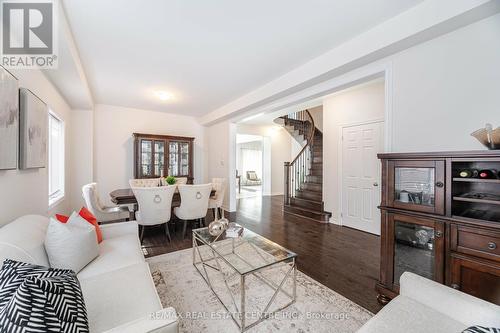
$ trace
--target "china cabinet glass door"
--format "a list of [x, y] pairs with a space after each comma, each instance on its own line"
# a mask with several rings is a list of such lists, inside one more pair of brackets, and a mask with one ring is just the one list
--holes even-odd
[[141, 173], [143, 177], [153, 177], [152, 163], [153, 159], [153, 141], [151, 140], [141, 140], [141, 148], [140, 152], [141, 156]]
[[165, 155], [165, 142], [163, 141], [154, 141], [154, 175], [160, 177], [164, 177], [165, 175], [165, 171], [164, 173], [165, 167], [164, 168]]
[[179, 158], [180, 166], [180, 174], [183, 175], [188, 175], [189, 173], [189, 144], [185, 142], [180, 142], [180, 160]]
[[140, 178], [146, 178], [163, 177], [165, 173], [165, 141], [148, 139], [142, 139], [140, 145]]
[[406, 271], [408, 271], [439, 282], [443, 282], [444, 260], [444, 239], [443, 235], [444, 231], [444, 224], [439, 221], [396, 214], [392, 214], [390, 218], [393, 231], [394, 243], [393, 252], [394, 250], [393, 278], [394, 284], [398, 285], [401, 275]]
[[176, 176], [189, 176], [190, 172], [189, 168], [190, 162], [190, 143], [186, 142], [178, 141], [169, 141], [169, 175]]
[[170, 142], [169, 145], [169, 175], [174, 176], [179, 176], [179, 162], [178, 158], [179, 154], [179, 146], [178, 142]]
[[444, 215], [444, 161], [392, 161], [390, 167], [389, 174], [391, 186], [389, 188], [389, 199], [394, 207]]

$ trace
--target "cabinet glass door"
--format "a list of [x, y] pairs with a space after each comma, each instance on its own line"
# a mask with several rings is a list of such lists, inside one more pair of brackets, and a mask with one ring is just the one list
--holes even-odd
[[153, 144], [152, 140], [141, 140], [141, 166], [140, 164], [141, 169], [141, 173], [143, 177], [151, 177], [153, 174], [152, 164], [153, 156], [152, 154], [153, 148], [152, 146]]
[[444, 214], [444, 161], [392, 161], [391, 176], [392, 190], [390, 187], [389, 199], [394, 207], [439, 214]]
[[180, 145], [180, 175], [181, 175], [185, 176], [189, 174], [189, 144], [185, 142], [181, 142]]
[[174, 141], [170, 141], [169, 146], [169, 174], [173, 176], [189, 176], [190, 154], [190, 142]]
[[434, 278], [435, 254], [434, 255], [435, 240], [434, 229], [429, 227], [406, 223], [397, 221], [395, 225], [394, 274], [394, 281], [399, 281], [403, 272], [408, 271], [430, 279]]
[[169, 175], [174, 176], [179, 176], [179, 146], [178, 142], [170, 142], [169, 145]]
[[395, 167], [394, 171], [395, 177], [395, 190], [394, 197], [396, 201], [403, 203], [409, 203], [416, 205], [434, 206], [435, 198], [435, 172], [434, 168], [422, 168], [400, 167]]
[[394, 284], [399, 284], [400, 277], [406, 271], [414, 273], [433, 280], [442, 281], [443, 276], [444, 236], [443, 238], [444, 227], [443, 223], [425, 219], [399, 215], [393, 215], [392, 219], [394, 231], [394, 259], [393, 278]]
[[154, 175], [158, 177], [165, 177], [164, 170], [165, 148], [165, 142], [163, 141], [154, 141]]

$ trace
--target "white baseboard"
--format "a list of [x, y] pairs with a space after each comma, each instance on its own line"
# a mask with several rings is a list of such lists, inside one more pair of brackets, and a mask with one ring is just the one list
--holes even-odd
[[337, 225], [341, 225], [337, 219], [333, 217], [330, 217], [329, 222], [329, 223]]

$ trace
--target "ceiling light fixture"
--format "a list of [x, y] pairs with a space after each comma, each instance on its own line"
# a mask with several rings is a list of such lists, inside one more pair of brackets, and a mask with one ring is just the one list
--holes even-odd
[[165, 91], [156, 91], [155, 94], [160, 100], [165, 101], [172, 99], [172, 94]]

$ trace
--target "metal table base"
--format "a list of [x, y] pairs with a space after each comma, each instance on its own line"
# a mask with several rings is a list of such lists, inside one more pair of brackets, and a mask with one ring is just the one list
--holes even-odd
[[[244, 274], [240, 274], [229, 261], [193, 233], [193, 264], [208, 286], [231, 317], [242, 333], [260, 323], [266, 319], [293, 304], [296, 300], [296, 280], [297, 270], [295, 257], [289, 259], [288, 261], [277, 263], [282, 265], [288, 266], [285, 275], [278, 284], [264, 277], [261, 273], [266, 270], [276, 268], [276, 265], [271, 265], [256, 269]], [[246, 323], [247, 315], [247, 308], [245, 292], [245, 283], [249, 275], [252, 275], [271, 288], [274, 292], [258, 319], [250, 324]], [[208, 273], [207, 269], [217, 272], [223, 279], [225, 287], [231, 298], [232, 303], [237, 312], [232, 312], [222, 300], [215, 290]], [[236, 301], [227, 282], [236, 275], [240, 275], [240, 302]], [[276, 299], [280, 291], [291, 301], [271, 312], [267, 312]], [[244, 258], [235, 252], [235, 249], [242, 244], [236, 244], [235, 239], [232, 239], [232, 250], [231, 254], [235, 255], [241, 260], [251, 267], [255, 267]], [[291, 294], [283, 289], [284, 284], [290, 278], [292, 279], [293, 289]], [[235, 272], [229, 276], [223, 273], [221, 264], [225, 264]], [[206, 247], [210, 253], [208, 257], [201, 254], [200, 247]], [[262, 255], [255, 245], [247, 243], [253, 247], [256, 253], [262, 257]]]

